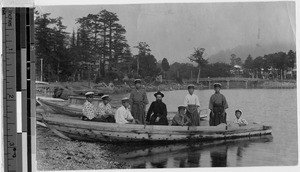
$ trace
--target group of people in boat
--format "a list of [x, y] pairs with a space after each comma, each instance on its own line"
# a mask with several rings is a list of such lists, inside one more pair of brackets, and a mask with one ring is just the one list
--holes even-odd
[[[114, 112], [109, 102], [111, 101], [109, 95], [104, 95], [101, 97], [102, 101], [98, 106], [93, 105], [92, 102], [94, 96], [94, 92], [86, 92], [86, 101], [83, 106], [83, 115], [82, 120], [104, 122], [110, 122], [122, 124], [136, 124], [159, 125], [170, 125], [167, 116], [168, 113], [166, 104], [162, 101], [164, 94], [159, 91], [154, 94], [156, 100], [152, 102], [146, 114], [145, 113], [146, 105], [149, 103], [147, 97], [145, 89], [141, 88], [141, 79], [135, 79], [135, 87], [132, 91], [129, 98], [126, 97], [121, 100], [122, 106], [120, 107]], [[200, 126], [200, 116], [199, 112], [200, 104], [198, 96], [194, 94], [195, 86], [193, 85], [187, 85], [188, 92], [183, 101], [183, 105], [178, 105], [178, 112], [172, 119], [171, 125], [178, 126]], [[211, 97], [209, 101], [210, 116], [209, 121], [209, 126], [216, 126], [223, 123], [227, 124], [226, 119], [227, 114], [225, 110], [228, 108], [228, 104], [224, 95], [220, 93], [221, 84], [215, 82], [214, 87], [215, 93]], [[246, 125], [248, 124], [246, 120], [241, 118], [242, 113], [241, 110], [236, 110], [235, 112], [236, 120], [233, 122], [239, 125]]]

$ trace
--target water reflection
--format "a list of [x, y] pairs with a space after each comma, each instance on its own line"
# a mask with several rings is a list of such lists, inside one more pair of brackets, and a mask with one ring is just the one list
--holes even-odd
[[226, 145], [224, 146], [218, 147], [218, 149], [215, 149], [210, 151], [211, 165], [213, 167], [226, 167], [227, 165], [227, 154], [228, 146]]
[[[257, 144], [263, 144], [268, 142], [272, 142], [273, 139], [271, 135], [267, 136], [246, 138], [231, 140], [209, 142], [195, 143], [168, 144], [137, 147], [132, 150], [132, 144], [129, 149], [120, 153], [115, 156], [122, 161], [130, 164], [134, 168], [174, 168], [197, 167], [205, 166], [218, 167], [224, 167], [228, 166], [228, 159], [232, 158], [236, 159], [238, 165], [243, 159], [243, 155], [249, 147], [253, 146], [257, 146]], [[229, 150], [235, 152], [230, 154], [230, 156], [237, 156], [235, 157], [228, 157]]]

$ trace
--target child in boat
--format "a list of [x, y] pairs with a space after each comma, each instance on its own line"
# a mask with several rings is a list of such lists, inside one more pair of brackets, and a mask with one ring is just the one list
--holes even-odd
[[118, 108], [115, 114], [115, 119], [116, 123], [122, 124], [135, 123], [135, 121], [129, 109], [130, 104], [129, 103], [129, 98], [123, 98], [122, 101], [122, 106]]
[[184, 105], [180, 105], [178, 108], [178, 112], [174, 117], [172, 121], [172, 126], [184, 126], [191, 125], [191, 120], [187, 117], [185, 113], [186, 111], [186, 107]]
[[241, 118], [242, 112], [241, 110], [237, 109], [235, 112], [236, 119], [234, 120], [234, 124], [238, 124], [239, 126], [243, 126], [248, 125], [248, 123], [245, 119]]

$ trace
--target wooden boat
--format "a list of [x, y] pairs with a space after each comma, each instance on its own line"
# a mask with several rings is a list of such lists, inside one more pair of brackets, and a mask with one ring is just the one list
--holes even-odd
[[78, 118], [71, 118], [73, 117], [66, 118], [58, 114], [49, 114], [43, 116], [43, 122], [53, 131], [63, 138], [71, 140], [79, 140], [95, 142], [142, 142], [146, 141], [151, 142], [169, 142], [192, 141], [197, 141], [199, 142], [207, 140], [232, 139], [231, 138], [247, 137], [265, 135], [271, 134], [271, 128], [272, 127], [258, 124], [250, 124], [246, 126], [238, 127], [222, 125], [218, 126], [169, 126], [147, 125], [128, 124], [106, 123], [99, 122], [83, 121]]
[[50, 113], [58, 113], [67, 115], [71, 116], [78, 117], [82, 116], [82, 105], [71, 104], [69, 101], [51, 101], [41, 98], [36, 98], [37, 102], [43, 107], [45, 112]]
[[[70, 101], [63, 101], [65, 102], [59, 101], [53, 101], [41, 98], [37, 98], [37, 102], [42, 105], [47, 112], [50, 113], [64, 114], [69, 116], [80, 117], [83, 115], [82, 110], [83, 106], [82, 105], [86, 100], [85, 98], [75, 97], [72, 96], [69, 100]], [[203, 119], [207, 117], [208, 115], [208, 110], [206, 109], [201, 109], [199, 115], [200, 113], [200, 119]], [[169, 121], [170, 122], [176, 114], [178, 112], [168, 112], [168, 116], [167, 117]], [[92, 103], [96, 106], [102, 101], [101, 99], [97, 99], [95, 98]], [[118, 108], [118, 105], [111, 104], [114, 111]], [[82, 100], [83, 102], [83, 103], [81, 102]]]
[[77, 94], [73, 92], [73, 91], [62, 85], [58, 83], [51, 83], [51, 84], [44, 82], [36, 82], [36, 94], [38, 95], [49, 96], [53, 96], [55, 92], [56, 89], [62, 89], [62, 93], [63, 97], [68, 97], [70, 95], [77, 95]]

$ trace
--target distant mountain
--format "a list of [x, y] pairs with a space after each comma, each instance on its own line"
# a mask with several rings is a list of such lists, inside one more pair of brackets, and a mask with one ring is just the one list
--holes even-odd
[[293, 45], [274, 43], [275, 44], [263, 45], [258, 45], [260, 44], [252, 45], [246, 45], [238, 46], [232, 49], [225, 50], [220, 51], [216, 54], [209, 56], [208, 60], [210, 64], [211, 63], [214, 63], [219, 62], [230, 63], [231, 54], [235, 54], [237, 56], [235, 57], [240, 57], [242, 60], [243, 63], [250, 53], [253, 58], [254, 59], [259, 56], [263, 56], [267, 54], [274, 53], [282, 51], [287, 53], [290, 49], [291, 50], [295, 51], [296, 49], [295, 45]]

